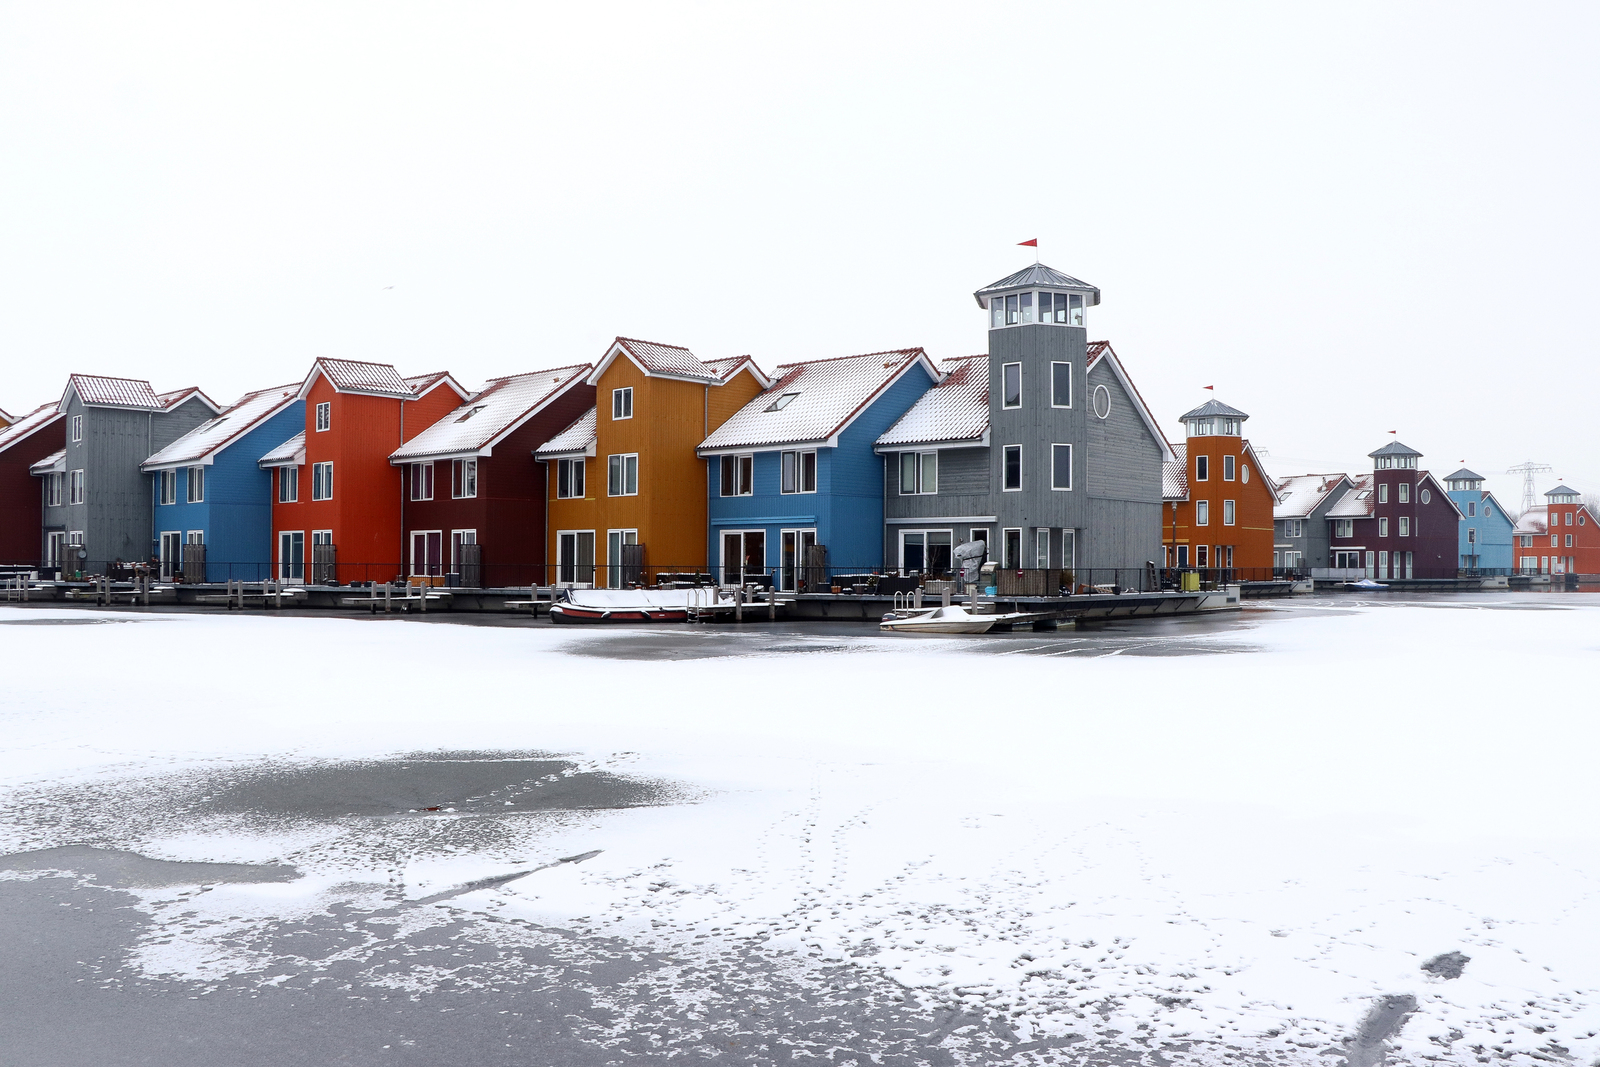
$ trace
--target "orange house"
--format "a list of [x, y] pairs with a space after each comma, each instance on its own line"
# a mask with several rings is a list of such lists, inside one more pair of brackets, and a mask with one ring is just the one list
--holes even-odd
[[333, 359], [318, 359], [297, 394], [305, 403], [305, 429], [261, 458], [259, 466], [274, 469], [272, 492], [272, 571], [279, 579], [319, 584], [393, 580], [405, 572], [403, 470], [389, 464], [394, 450], [458, 407], [468, 394], [447, 372], [402, 379], [392, 365]]
[[1242, 437], [1242, 423], [1250, 416], [1214, 399], [1182, 416], [1186, 431], [1186, 442], [1175, 446], [1176, 460], [1167, 464], [1163, 488], [1162, 535], [1167, 567], [1245, 571], [1243, 578], [1269, 578], [1273, 563], [1275, 489], [1248, 441]]
[[659, 571], [703, 572], [707, 571], [707, 497], [705, 468], [695, 449], [715, 429], [771, 384], [748, 356], [704, 362], [686, 348], [618, 337], [587, 379], [596, 389], [596, 406], [535, 452], [539, 461], [547, 464], [547, 574], [557, 584], [615, 587], [648, 580]]

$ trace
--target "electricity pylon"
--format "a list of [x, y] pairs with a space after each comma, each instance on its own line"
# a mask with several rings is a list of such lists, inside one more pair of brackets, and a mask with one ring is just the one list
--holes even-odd
[[1522, 512], [1526, 513], [1535, 506], [1535, 475], [1539, 473], [1551, 472], [1554, 468], [1549, 465], [1536, 463], [1530, 461], [1507, 469], [1506, 474], [1522, 474], [1524, 478]]

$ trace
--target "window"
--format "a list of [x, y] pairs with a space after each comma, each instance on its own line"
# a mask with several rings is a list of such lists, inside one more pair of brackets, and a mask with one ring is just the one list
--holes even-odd
[[1036, 540], [1035, 563], [1036, 568], [1042, 570], [1049, 568], [1050, 550], [1050, 530], [1046, 528], [1037, 528], [1036, 533]]
[[205, 490], [205, 468], [201, 466], [192, 466], [187, 468], [186, 487], [186, 499], [188, 503], [203, 502]]
[[160, 486], [160, 503], [164, 505], [176, 504], [177, 490], [176, 486], [177, 478], [175, 469], [167, 469], [159, 472]]
[[433, 499], [434, 472], [432, 462], [411, 464], [410, 500], [415, 501], [428, 501]]
[[1431, 495], [1429, 489], [1423, 488], [1419, 494], [1420, 502], [1425, 505], [1430, 503]]
[[1469, 528], [1467, 532], [1467, 540], [1469, 544], [1476, 543], [1476, 528]]
[[595, 533], [591, 531], [557, 531], [558, 560], [557, 581], [563, 584], [592, 584], [594, 580], [595, 548]]
[[633, 418], [633, 387], [625, 387], [612, 390], [612, 420], [624, 420]]
[[[638, 494], [638, 480], [639, 458], [637, 453], [613, 455], [608, 457], [608, 496], [632, 496]], [[750, 457], [740, 457], [748, 461]]]
[[80, 414], [74, 414], [71, 420], [71, 440], [76, 443], [82, 441], [83, 434], [82, 430], [83, 424], [83, 416]]
[[442, 547], [443, 543], [442, 531], [411, 531], [412, 546], [409, 575], [413, 576], [432, 577], [441, 576], [444, 572]]
[[1241, 464], [1240, 474], [1240, 478], [1243, 483], [1248, 483], [1250, 479], [1250, 469], [1247, 465]]
[[64, 476], [63, 472], [52, 472], [45, 477], [45, 500], [46, 506], [54, 507], [62, 504]]
[[1070, 491], [1072, 487], [1072, 444], [1052, 444], [1052, 491]]
[[283, 580], [302, 581], [304, 576], [305, 535], [303, 531], [279, 531], [279, 578]]
[[1052, 362], [1051, 366], [1052, 376], [1052, 407], [1061, 408], [1070, 408], [1072, 404], [1072, 364], [1067, 362]]
[[1231, 500], [1224, 500], [1223, 505], [1223, 525], [1228, 526], [1235, 525], [1235, 501]]
[[1570, 526], [1573, 522], [1573, 513], [1569, 512], [1564, 514], [1564, 524]]
[[472, 407], [455, 419], [455, 423], [463, 423], [482, 411], [487, 405], [480, 404]]
[[477, 482], [478, 475], [476, 458], [458, 459], [452, 462], [452, 497], [457, 499], [476, 498], [478, 493]]
[[782, 410], [792, 402], [799, 395], [799, 392], [788, 392], [782, 394], [771, 402], [764, 410], [764, 412], [777, 412]]
[[1565, 535], [1564, 547], [1573, 547], [1573, 535], [1569, 533]]
[[278, 502], [283, 503], [296, 502], [298, 498], [298, 466], [288, 466], [278, 468]]
[[1006, 445], [1003, 450], [1003, 491], [1020, 491], [1022, 487], [1022, 451], [1020, 445]]
[[1410, 518], [1402, 515], [1398, 520], [1398, 536], [1402, 537], [1406, 537], [1410, 536]]
[[1385, 517], [1379, 517], [1379, 537], [1388, 537], [1388, 519]]
[[1021, 363], [1005, 363], [1002, 368], [1002, 406], [1007, 409], [1019, 408], [1021, 404]]
[[331, 427], [331, 402], [323, 402], [317, 404], [315, 408], [315, 431], [320, 432], [328, 431]]
[[817, 455], [815, 451], [783, 451], [780, 456], [781, 468], [780, 493], [816, 493], [816, 467]]
[[77, 469], [69, 472], [69, 503], [75, 505], [85, 503], [85, 469]]
[[1209, 479], [1209, 457], [1202, 455], [1196, 457], [1196, 481], [1205, 481]]
[[333, 462], [313, 463], [313, 501], [331, 500], [333, 491]]
[[[1585, 515], [1583, 513], [1579, 513], [1578, 518], [1578, 525], [1582, 526], [1586, 525]], [[1486, 507], [1485, 514], [1486, 516], [1490, 513]]]
[[938, 452], [900, 452], [900, 495], [929, 494], [936, 494], [938, 489]]
[[557, 499], [582, 499], [585, 494], [585, 472], [586, 460], [582, 458], [558, 459], [557, 468]]
[[451, 569], [453, 573], [461, 574], [464, 561], [464, 556], [473, 555], [472, 563], [478, 562], [478, 557], [468, 552], [463, 552], [463, 546], [476, 546], [476, 530], [453, 530], [451, 544], [452, 548], [451, 563]]
[[1021, 569], [1022, 565], [1021, 557], [1022, 529], [1003, 529], [1003, 554], [1002, 565], [1007, 569]]
[[1559, 535], [1552, 534], [1550, 537], [1550, 547], [1559, 547]]
[[1476, 513], [1476, 503], [1468, 502], [1466, 508], [1466, 513], [1468, 517], [1475, 517]]
[[1388, 503], [1388, 483], [1383, 483], [1379, 485], [1379, 503]]
[[1283, 532], [1283, 536], [1296, 538], [1304, 536], [1304, 520], [1294, 519], [1290, 520], [1283, 520], [1282, 524]]
[[953, 534], [951, 530], [906, 530], [901, 533], [901, 569], [903, 574], [925, 573], [931, 575], [943, 575], [951, 572]]
[[1104, 384], [1096, 386], [1093, 395], [1093, 407], [1095, 415], [1102, 420], [1109, 416], [1111, 405], [1111, 399], [1109, 390]]
[[625, 546], [633, 546], [638, 544], [638, 529], [614, 529], [607, 532], [607, 543], [606, 584], [608, 588], [624, 588], [627, 583], [643, 581], [643, 575], [635, 573], [636, 567], [624, 567]]
[[1533, 535], [1520, 535], [1520, 545], [1524, 548], [1531, 548], [1533, 541]]
[[1234, 481], [1236, 477], [1236, 457], [1226, 454], [1223, 458], [1223, 477], [1225, 481]]
[[1334, 521], [1335, 531], [1335, 537], [1342, 538], [1348, 538], [1353, 537], [1353, 519], [1337, 519]]
[[1397, 487], [1398, 499], [1398, 503], [1410, 503], [1410, 483], [1399, 483]]
[[1210, 565], [1209, 556], [1209, 546], [1205, 545], [1197, 545], [1195, 549], [1196, 566], [1200, 568], [1205, 568]]
[[1196, 525], [1203, 526], [1209, 525], [1209, 502], [1206, 500], [1198, 500], [1195, 505], [1195, 517]]
[[753, 456], [721, 456], [721, 496], [728, 497], [753, 494]]

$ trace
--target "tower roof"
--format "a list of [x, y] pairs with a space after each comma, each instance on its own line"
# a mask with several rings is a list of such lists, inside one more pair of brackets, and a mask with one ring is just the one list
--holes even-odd
[[1383, 456], [1419, 456], [1423, 454], [1410, 448], [1397, 440], [1395, 440], [1368, 454], [1369, 458], [1375, 458]]
[[980, 307], [987, 307], [989, 298], [994, 295], [1011, 291], [1038, 288], [1075, 289], [1089, 294], [1088, 305], [1093, 306], [1100, 302], [1100, 290], [1096, 287], [1041, 263], [1037, 263], [980, 289], [974, 295]]
[[1463, 467], [1456, 472], [1445, 476], [1445, 481], [1475, 480], [1480, 481], [1485, 480], [1483, 476]]
[[1180, 420], [1218, 416], [1242, 419], [1249, 418], [1247, 414], [1220, 401], [1212, 399], [1180, 416]]
[[1576, 496], [1582, 495], [1578, 491], [1561, 484], [1544, 494], [1547, 498], [1561, 495]]

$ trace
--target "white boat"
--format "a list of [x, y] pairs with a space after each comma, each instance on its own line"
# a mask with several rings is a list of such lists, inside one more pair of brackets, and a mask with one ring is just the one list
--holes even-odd
[[673, 590], [637, 589], [613, 590], [579, 589], [562, 590], [559, 599], [551, 606], [550, 617], [553, 622], [562, 623], [683, 622], [693, 610], [734, 604], [733, 597], [712, 587]]
[[1363, 579], [1360, 581], [1344, 583], [1347, 588], [1368, 590], [1387, 589], [1388, 585], [1369, 579]]
[[1030, 621], [1039, 616], [1033, 613], [1003, 613], [987, 614], [971, 612], [959, 605], [950, 605], [908, 612], [896, 612], [883, 616], [879, 629], [891, 632], [957, 634], [984, 634], [998, 624], [1006, 624], [1026, 620]]

